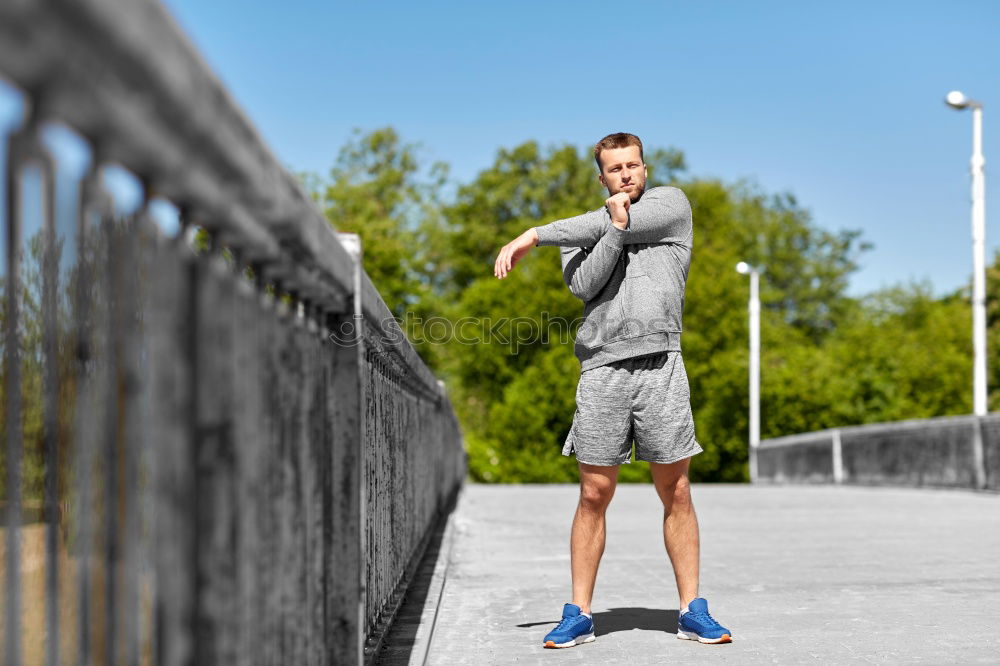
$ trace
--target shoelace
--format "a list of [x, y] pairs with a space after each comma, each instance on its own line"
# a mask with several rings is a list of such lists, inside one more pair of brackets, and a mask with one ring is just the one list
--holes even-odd
[[700, 620], [704, 624], [711, 628], [721, 628], [721, 624], [716, 621], [706, 610], [705, 612], [699, 611], [689, 611], [689, 614], [695, 619]]
[[568, 616], [563, 618], [559, 623], [555, 629], [557, 631], [566, 630], [578, 620], [578, 618], [583, 617], [581, 614], [577, 616]]

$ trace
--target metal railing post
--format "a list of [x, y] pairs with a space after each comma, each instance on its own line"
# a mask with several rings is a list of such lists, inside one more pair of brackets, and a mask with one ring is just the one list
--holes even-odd
[[838, 484], [842, 484], [844, 480], [844, 472], [842, 454], [842, 446], [840, 429], [836, 428], [832, 430], [832, 470], [834, 483]]
[[364, 661], [365, 601], [365, 496], [363, 466], [364, 460], [365, 404], [364, 323], [362, 307], [362, 258], [360, 240], [357, 235], [340, 233], [339, 238], [354, 260], [353, 294], [350, 309], [331, 318], [333, 333], [333, 391], [332, 483], [333, 507], [331, 519], [339, 539], [334, 539], [332, 556], [331, 623], [332, 662], [344, 666], [360, 666]]
[[983, 438], [983, 431], [982, 416], [975, 415], [973, 423], [971, 443], [972, 447], [973, 469], [975, 483], [977, 489], [985, 489], [987, 485]]

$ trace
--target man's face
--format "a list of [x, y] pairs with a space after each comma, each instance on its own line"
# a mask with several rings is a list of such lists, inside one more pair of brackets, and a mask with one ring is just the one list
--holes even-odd
[[609, 195], [613, 195], [621, 192], [627, 192], [633, 202], [637, 201], [644, 191], [647, 175], [646, 167], [642, 160], [639, 147], [633, 145], [622, 148], [614, 149], [605, 149], [600, 152], [600, 158], [602, 169], [599, 179], [602, 185], [607, 188]]

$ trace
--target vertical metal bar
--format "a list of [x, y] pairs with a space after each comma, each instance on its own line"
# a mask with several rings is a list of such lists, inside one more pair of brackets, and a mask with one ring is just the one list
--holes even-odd
[[78, 212], [75, 305], [76, 400], [73, 433], [76, 494], [74, 498], [77, 533], [76, 543], [78, 612], [77, 662], [82, 666], [90, 666], [93, 658], [91, 641], [92, 559], [94, 545], [93, 528], [94, 499], [92, 485], [99, 426], [96, 395], [100, 389], [94, 370], [93, 310], [94, 262], [100, 241], [100, 220], [110, 216], [110, 201], [101, 188], [99, 170], [101, 162], [98, 151], [93, 150], [91, 168], [81, 181]]
[[343, 666], [355, 666], [363, 663], [366, 582], [365, 577], [366, 500], [363, 450], [366, 428], [366, 386], [361, 285], [362, 263], [359, 238], [351, 234], [339, 234], [355, 259], [353, 286], [353, 305], [351, 311], [332, 317], [333, 327], [341, 337], [333, 344], [332, 355], [334, 361], [332, 403], [334, 432], [332, 437], [334, 474], [332, 482], [333, 502], [333, 524], [340, 537], [334, 539], [331, 566], [339, 574], [333, 578], [331, 606], [335, 615], [331, 623], [332, 661]]
[[4, 342], [6, 417], [7, 512], [6, 549], [6, 591], [5, 664], [17, 665], [21, 663], [21, 592], [20, 588], [21, 564], [21, 467], [23, 448], [23, 435], [21, 419], [21, 363], [19, 324], [21, 290], [22, 212], [21, 171], [23, 135], [20, 131], [9, 137], [6, 168], [7, 242], [6, 302], [5, 338]]
[[[193, 417], [196, 386], [193, 381], [195, 292], [192, 258], [183, 233], [171, 240], [158, 243], [149, 266], [152, 306], [146, 319], [149, 350], [151, 403], [156, 407], [150, 413], [149, 435], [153, 440], [150, 480], [155, 487], [155, 520], [153, 524], [155, 583], [153, 662], [159, 666], [186, 666], [194, 662], [194, 645], [196, 590], [194, 517], [196, 513]], [[181, 222], [186, 228], [190, 221], [188, 210], [181, 209]]]
[[842, 454], [842, 445], [840, 429], [833, 429], [832, 434], [832, 465], [833, 479], [835, 484], [842, 484], [844, 480], [844, 472]]
[[985, 215], [984, 158], [982, 145], [982, 105], [978, 104], [972, 106], [973, 132], [973, 148], [970, 162], [971, 184], [971, 218], [973, 249], [973, 295], [972, 299], [973, 313], [974, 370], [974, 414], [979, 417], [986, 415], [988, 410], [987, 399], [987, 332], [985, 269]]
[[77, 601], [77, 661], [82, 666], [90, 666], [90, 557], [92, 545], [91, 538], [91, 505], [90, 486], [92, 472], [91, 437], [87, 436], [87, 425], [91, 423], [90, 413], [88, 363], [91, 352], [89, 317], [90, 308], [89, 287], [91, 276], [87, 254], [90, 203], [95, 186], [96, 171], [92, 162], [90, 172], [81, 180], [78, 206], [77, 233], [76, 284], [74, 299], [76, 383], [77, 388], [74, 421], [74, 515], [76, 523]]
[[104, 638], [105, 662], [110, 666], [118, 663], [118, 650], [117, 633], [120, 626], [119, 589], [118, 580], [121, 556], [119, 538], [119, 486], [118, 467], [121, 441], [119, 425], [119, 374], [118, 351], [120, 347], [119, 313], [121, 306], [117, 298], [117, 278], [120, 273], [120, 249], [118, 241], [117, 221], [113, 216], [102, 220], [101, 247], [98, 251], [104, 263], [101, 283], [108, 310], [103, 328], [104, 371], [100, 388], [103, 404], [101, 436], [103, 440], [104, 546], [104, 570], [105, 634]]
[[135, 565], [137, 580], [136, 638], [137, 658], [140, 663], [154, 664], [156, 652], [155, 611], [157, 604], [157, 588], [155, 584], [154, 553], [154, 528], [157, 518], [154, 501], [156, 497], [154, 435], [152, 431], [153, 413], [160, 407], [154, 402], [152, 325], [150, 320], [158, 306], [154, 274], [160, 241], [163, 236], [150, 213], [151, 191], [149, 185], [145, 182], [143, 209], [136, 228], [136, 314], [135, 323], [137, 344], [132, 356], [138, 377], [136, 404], [126, 425], [132, 441], [137, 442], [136, 559]]
[[308, 386], [303, 375], [303, 342], [297, 295], [292, 293], [292, 301], [284, 319], [287, 343], [284, 373], [290, 389], [285, 393], [293, 398], [285, 413], [288, 426], [286, 443], [287, 487], [291, 521], [287, 544], [290, 548], [287, 564], [288, 578], [287, 594], [293, 601], [288, 605], [289, 635], [292, 648], [289, 658], [296, 663], [305, 663], [305, 630], [307, 626], [304, 615], [305, 606], [306, 554], [306, 525], [304, 507], [305, 502], [303, 464], [301, 453], [304, 447], [303, 413], [302, 407], [306, 399]]
[[[260, 529], [263, 537], [258, 564], [261, 579], [267, 581], [261, 594], [259, 611], [264, 619], [264, 663], [284, 663], [281, 637], [280, 594], [279, 576], [282, 563], [280, 548], [282, 474], [280, 474], [280, 436], [281, 431], [279, 401], [273, 400], [263, 400], [259, 423], [265, 439], [262, 449], [262, 460], [271, 473], [265, 475], [262, 484], [261, 518]], [[276, 290], [275, 296], [266, 299], [265, 315], [262, 319], [262, 338], [259, 352], [263, 356], [261, 380], [265, 387], [275, 386], [280, 376], [281, 326], [277, 314], [279, 304]], [[268, 283], [263, 267], [260, 274], [263, 285]]]
[[976, 489], [985, 489], [987, 485], [987, 479], [984, 450], [983, 435], [983, 416], [974, 416], [972, 431], [973, 476]]
[[320, 357], [323, 349], [315, 322], [315, 311], [312, 303], [305, 303], [303, 325], [306, 341], [306, 352], [303, 359], [305, 372], [309, 379], [308, 405], [305, 414], [306, 428], [304, 466], [307, 483], [306, 491], [307, 565], [307, 593], [308, 603], [305, 609], [308, 632], [307, 663], [321, 663], [323, 659], [323, 639], [326, 629], [322, 621], [322, 579], [325, 562], [322, 557], [323, 493], [323, 450], [326, 444], [321, 435], [322, 429], [323, 387]]
[[759, 272], [755, 269], [751, 269], [750, 276], [750, 299], [749, 303], [750, 337], [750, 370], [749, 374], [750, 412], [749, 437], [750, 479], [754, 483], [757, 479], [757, 457], [760, 441], [760, 309], [759, 286]]
[[[336, 531], [334, 512], [333, 480], [335, 474], [333, 449], [332, 444], [336, 431], [335, 415], [330, 406], [335, 397], [334, 387], [335, 357], [329, 353], [329, 346], [325, 343], [330, 340], [331, 331], [329, 324], [334, 318], [333, 313], [324, 313], [322, 330], [324, 343], [320, 347], [323, 390], [323, 402], [321, 406], [323, 418], [322, 500], [323, 508], [322, 545], [324, 564], [322, 568], [323, 612], [322, 620], [324, 627], [330, 627], [337, 616], [337, 610], [332, 604], [336, 575], [332, 566]], [[324, 663], [330, 662], [336, 649], [331, 631], [324, 631]]]
[[118, 251], [118, 273], [115, 277], [117, 309], [116, 322], [120, 344], [116, 352], [119, 356], [117, 385], [118, 391], [121, 468], [121, 524], [120, 540], [121, 556], [120, 625], [116, 632], [122, 647], [124, 664], [139, 664], [139, 618], [138, 557], [141, 536], [139, 526], [138, 466], [142, 443], [142, 431], [139, 420], [141, 382], [138, 354], [139, 349], [138, 308], [140, 274], [138, 265], [139, 239], [147, 214], [148, 198], [145, 198], [142, 208], [132, 219], [124, 220], [116, 235]]
[[53, 666], [59, 665], [59, 567], [58, 542], [60, 523], [57, 485], [59, 472], [58, 434], [58, 348], [57, 295], [59, 277], [58, 254], [55, 224], [55, 177], [53, 160], [38, 143], [36, 134], [33, 152], [41, 170], [43, 185], [43, 288], [42, 292], [43, 342], [43, 431], [45, 469], [44, 488], [44, 502], [46, 557], [46, 665]]
[[[275, 558], [271, 565], [275, 568], [273, 576], [272, 608], [277, 608], [275, 628], [278, 649], [277, 658], [282, 663], [294, 663], [294, 642], [292, 608], [294, 593], [292, 586], [294, 571], [294, 532], [293, 475], [290, 451], [292, 447], [289, 400], [276, 400], [272, 412], [274, 418], [272, 434], [273, 459], [276, 471], [272, 488], [275, 510], [272, 516], [278, 528], [272, 554]], [[293, 344], [290, 325], [292, 315], [290, 307], [280, 299], [285, 292], [276, 280], [273, 323], [273, 344], [276, 352], [272, 357], [272, 383], [283, 396], [288, 389], [288, 362], [290, 349]]]
[[238, 511], [236, 551], [238, 557], [235, 569], [236, 590], [238, 594], [237, 663], [254, 663], [260, 661], [263, 654], [261, 646], [266, 645], [266, 637], [261, 635], [265, 620], [257, 610], [266, 584], [257, 574], [256, 567], [261, 543], [259, 505], [262, 501], [259, 479], [269, 472], [263, 462], [266, 439], [258, 426], [264, 389], [260, 368], [261, 347], [260, 338], [260, 320], [269, 315], [260, 308], [260, 294], [241, 276], [236, 279], [235, 317], [234, 356], [234, 437], [239, 446], [235, 470]]
[[326, 467], [328, 440], [323, 436], [326, 387], [323, 359], [326, 350], [315, 321], [316, 311], [315, 305], [309, 304], [306, 308], [307, 327], [309, 344], [305, 367], [311, 378], [307, 422], [308, 426], [306, 446], [308, 453], [308, 463], [306, 467], [310, 483], [307, 496], [309, 577], [307, 618], [309, 627], [309, 644], [308, 663], [324, 663], [326, 651], [326, 625], [323, 611], [326, 564], [323, 548], [324, 544], [325, 499]]
[[199, 663], [231, 663], [235, 662], [236, 624], [236, 572], [233, 565], [236, 545], [237, 508], [234, 469], [236, 452], [233, 437], [232, 420], [234, 307], [233, 302], [234, 283], [231, 272], [216, 252], [197, 259], [199, 282], [196, 298], [197, 341], [195, 379], [200, 397], [195, 406], [196, 473], [198, 512], [194, 522], [198, 535], [197, 571], [199, 575], [196, 659]]

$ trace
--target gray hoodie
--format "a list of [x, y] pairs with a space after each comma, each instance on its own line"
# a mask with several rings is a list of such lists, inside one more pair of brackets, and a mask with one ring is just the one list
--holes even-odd
[[574, 349], [582, 371], [618, 360], [666, 351], [679, 351], [685, 288], [691, 257], [693, 234], [691, 207], [684, 193], [678, 188], [666, 186], [650, 188], [630, 207], [628, 227], [624, 231], [613, 226], [607, 207], [537, 227], [538, 245], [560, 245], [564, 280], [572, 293], [584, 302], [583, 320], [577, 332]]

